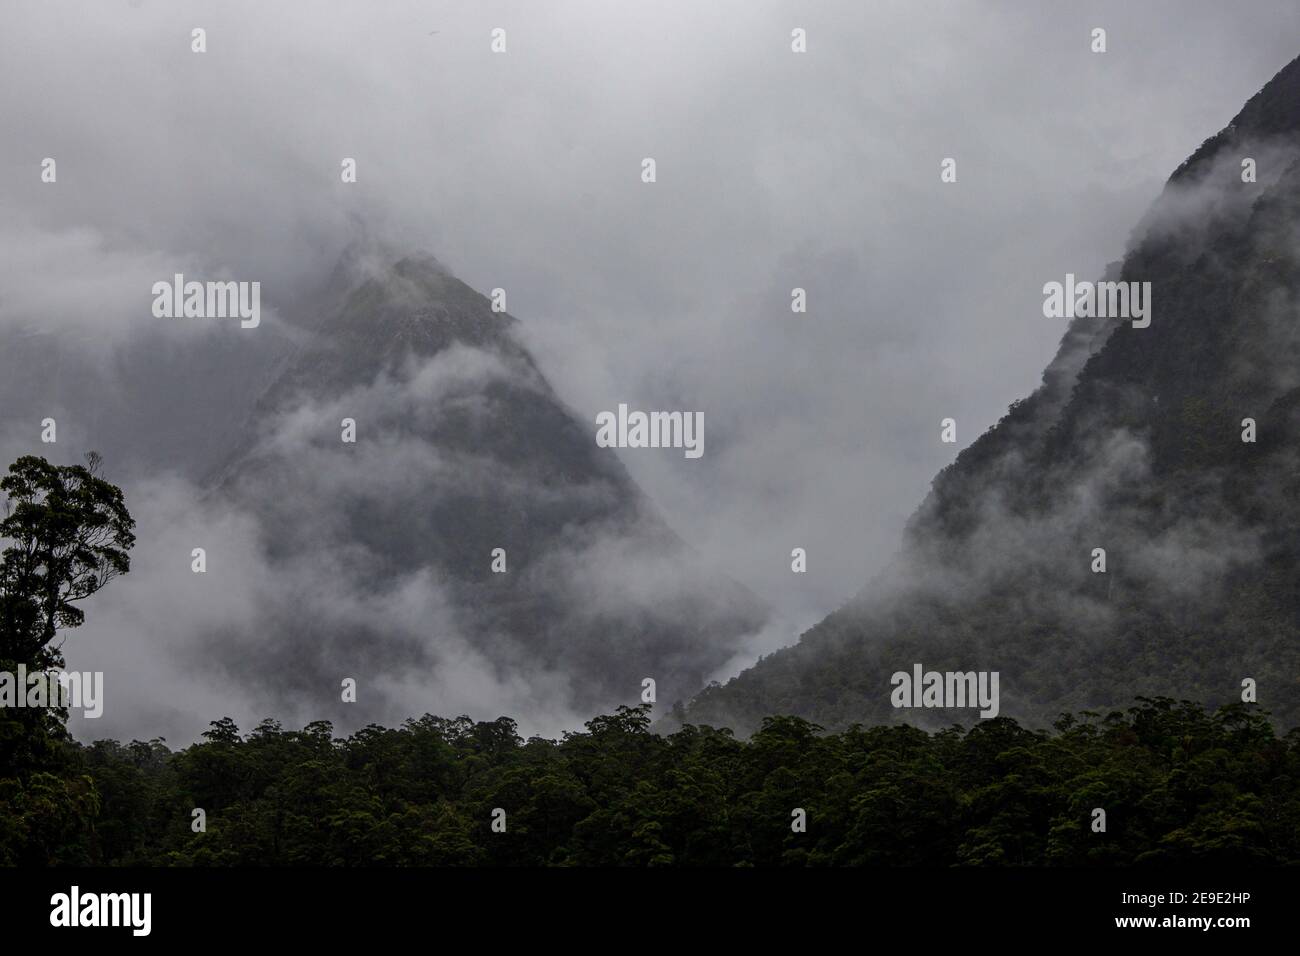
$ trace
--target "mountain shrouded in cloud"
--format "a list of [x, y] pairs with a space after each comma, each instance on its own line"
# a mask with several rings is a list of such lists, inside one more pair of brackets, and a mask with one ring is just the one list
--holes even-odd
[[[671, 529], [611, 449], [596, 446], [596, 424], [576, 416], [550, 385], [519, 336], [518, 323], [427, 255], [403, 255], [365, 236], [354, 241], [323, 280], [275, 301], [257, 328], [242, 329], [237, 320], [156, 319], [108, 340], [21, 328], [4, 330], [0, 382], [10, 413], [2, 444], [9, 455], [38, 452], [69, 462], [96, 448], [123, 487], [140, 532], [131, 575], [96, 601], [92, 623], [75, 647], [76, 666], [104, 671], [109, 688], [146, 688], [111, 700], [101, 721], [83, 723], [79, 732], [193, 737], [217, 711], [246, 724], [269, 714], [284, 720], [332, 719], [342, 728], [429, 711], [515, 716], [525, 729], [554, 733], [619, 704], [640, 702], [647, 677], [664, 703], [686, 696], [735, 657], [767, 620], [768, 610], [751, 592], [712, 568]], [[58, 443], [38, 444], [39, 423], [46, 415], [58, 421]], [[341, 681], [357, 681], [356, 702], [342, 702]], [[137, 277], [142, 292], [169, 269]], [[355, 442], [344, 441], [344, 419], [355, 423]], [[194, 549], [203, 549], [204, 572], [194, 573]]]
[[[657, 695], [674, 699], [690, 692], [737, 651], [740, 641], [763, 624], [764, 613], [751, 593], [711, 570], [669, 529], [611, 451], [596, 447], [593, 428], [565, 408], [514, 334], [515, 320], [425, 255], [353, 264], [336, 287], [348, 290], [323, 315], [254, 408], [243, 441], [216, 477], [212, 501], [254, 519], [261, 558], [280, 586], [257, 600], [265, 637], [230, 631], [213, 634], [209, 663], [227, 670], [240, 684], [271, 693], [289, 688], [310, 712], [352, 722], [357, 712], [388, 715], [387, 687], [453, 679], [468, 657], [478, 671], [517, 689], [516, 712], [528, 713], [539, 696], [580, 713], [641, 699], [643, 679], [654, 679]], [[357, 705], [340, 705], [338, 687], [345, 676], [359, 683]], [[343, 441], [345, 422], [355, 423], [355, 441]], [[436, 710], [442, 705], [433, 695], [418, 706]]]
[[[497, 668], [453, 622], [448, 582], [431, 573], [375, 595], [345, 549], [321, 549], [296, 562], [269, 552], [262, 503], [201, 493], [237, 445], [254, 473], [290, 404], [253, 416], [253, 405], [354, 287], [349, 269], [319, 299], [309, 296], [365, 222], [401, 252], [430, 248], [472, 288], [507, 287], [523, 344], [581, 423], [625, 400], [640, 408], [704, 410], [710, 434], [706, 456], [611, 451], [703, 559], [771, 602], [779, 617], [716, 673], [730, 676], [818, 621], [885, 565], [926, 481], [1036, 382], [1065, 326], [1036, 314], [1043, 280], [1098, 276], [1168, 172], [1290, 56], [1300, 11], [1288, 0], [1261, 0], [1250, 17], [1209, 2], [1100, 3], [1085, 20], [1044, 9], [977, 7], [929, 17], [912, 4], [664, 4], [643, 8], [603, 3], [452, 5], [431, 24], [426, 3], [310, 6], [237, 1], [186, 13], [166, 4], [88, 5], [73, 22], [38, 3], [6, 9], [0, 36], [0, 109], [9, 121], [0, 168], [0, 447], [6, 463], [33, 451], [65, 464], [96, 448], [142, 526], [132, 574], [92, 601], [87, 627], [67, 641], [71, 664], [105, 669], [112, 693], [102, 722], [74, 727], [78, 735], [192, 739], [212, 716], [310, 718], [321, 688], [290, 669], [257, 685], [236, 666], [277, 642], [265, 609], [285, 605], [362, 623], [403, 649], [423, 640], [458, 667], [395, 666], [380, 696], [395, 721], [437, 705], [442, 713], [516, 714], [526, 731], [558, 732], [584, 721], [558, 668]], [[151, 315], [151, 285], [179, 273], [196, 280], [261, 281], [261, 326]], [[360, 458], [385, 436], [363, 410], [335, 410], [316, 438]], [[935, 442], [936, 422], [948, 414], [960, 420], [958, 445]], [[345, 414], [358, 418], [359, 444], [342, 446], [334, 429]], [[1101, 23], [1113, 42], [1105, 56], [1090, 52], [1087, 33]], [[794, 56], [788, 44], [793, 24], [808, 29], [809, 53]], [[956, 155], [961, 180], [942, 184], [936, 161]], [[624, 578], [658, 593], [652, 564]], [[510, 53], [491, 52], [490, 30], [509, 28]], [[808, 574], [789, 573], [793, 546], [809, 552]], [[595, 576], [622, 571], [632, 556], [612, 554]], [[1071, 341], [1080, 361], [1090, 354], [1086, 322]], [[808, 314], [789, 311], [794, 286], [808, 291]], [[44, 418], [58, 419], [58, 445], [39, 440]], [[194, 547], [208, 549], [207, 574], [189, 571]], [[657, 158], [659, 182], [641, 182], [640, 161]], [[208, 52], [191, 52], [190, 29], [208, 30]], [[305, 670], [339, 640], [303, 651]], [[357, 160], [357, 182], [340, 179], [344, 158]], [[58, 160], [58, 182], [43, 181], [44, 158]], [[62, 69], [48, 69], [48, 50], [62, 50]], [[373, 686], [351, 713], [378, 703]], [[1261, 185], [1278, 174], [1261, 156]]]
[[1139, 695], [1189, 698], [1216, 705], [1242, 699], [1243, 681], [1254, 681], [1260, 705], [1286, 723], [1300, 719], [1300, 296], [1300, 58], [1281, 71], [1221, 133], [1208, 140], [1176, 172], [1105, 280], [1151, 284], [1152, 314], [1148, 328], [1117, 318], [1075, 317], [1039, 387], [938, 475], [888, 570], [788, 649], [772, 654], [724, 686], [706, 688], [678, 718], [751, 730], [770, 713], [796, 713], [829, 726], [900, 720], [936, 724], [970, 719], [975, 711], [940, 708], [931, 713], [891, 705], [891, 674], [913, 670], [1000, 672], [1002, 714], [1045, 722], [1065, 711], [1123, 706]]

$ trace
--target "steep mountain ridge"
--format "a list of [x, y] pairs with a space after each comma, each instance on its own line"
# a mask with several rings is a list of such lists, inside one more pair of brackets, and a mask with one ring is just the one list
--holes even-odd
[[[907, 721], [935, 725], [972, 719], [972, 710], [893, 708], [889, 676], [921, 662], [927, 670], [993, 670], [1001, 674], [1002, 713], [1045, 723], [1064, 710], [1125, 705], [1138, 695], [1165, 695], [1221, 703], [1240, 699], [1243, 679], [1257, 680], [1261, 704], [1283, 722], [1300, 721], [1300, 582], [1300, 414], [1300, 63], [1299, 58], [1281, 71], [1233, 120], [1181, 165], [1136, 231], [1124, 260], [1109, 267], [1105, 279], [1151, 284], [1154, 316], [1146, 329], [1112, 318], [1074, 319], [1040, 387], [942, 470], [908, 527], [900, 553], [885, 573], [789, 648], [770, 656], [723, 687], [709, 687], [674, 718], [752, 730], [766, 713], [795, 713], [836, 728], [854, 722]], [[1106, 549], [1106, 572], [1094, 573], [1096, 547]], [[1255, 422], [1256, 441], [1243, 442], [1247, 418]], [[1246, 159], [1254, 162], [1257, 182], [1244, 175]]]
[[[266, 556], [286, 580], [341, 576], [357, 602], [393, 602], [415, 591], [432, 602], [404, 620], [402, 634], [298, 599], [268, 609], [274, 639], [250, 647], [238, 666], [240, 680], [275, 685], [287, 680], [316, 688], [340, 668], [368, 675], [372, 683], [453, 673], [458, 659], [467, 654], [495, 677], [591, 710], [639, 700], [644, 677], [655, 680], [658, 694], [683, 696], [734, 653], [741, 638], [761, 625], [766, 613], [748, 591], [708, 569], [665, 523], [610, 449], [597, 448], [593, 433], [563, 404], [514, 333], [516, 321], [427, 255], [368, 265], [333, 311], [318, 318], [307, 339], [253, 409], [245, 442], [223, 469], [215, 493], [240, 511], [255, 516]], [[356, 442], [343, 441], [344, 420], [355, 422]]]

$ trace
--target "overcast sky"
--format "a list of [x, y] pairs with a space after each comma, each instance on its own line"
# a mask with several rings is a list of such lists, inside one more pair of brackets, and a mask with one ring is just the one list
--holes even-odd
[[[709, 559], [774, 604], [782, 622], [750, 654], [792, 641], [880, 569], [935, 472], [1036, 385], [1064, 327], [1041, 314], [1043, 282], [1096, 275], [1123, 252], [1129, 233], [1172, 170], [1300, 50], [1300, 7], [1293, 0], [1222, 2], [1009, 3], [528, 0], [524, 2], [316, 3], [15, 0], [0, 10], [0, 327], [38, 325], [109, 343], [149, 319], [139, 292], [176, 265], [265, 283], [264, 306], [274, 308], [324, 274], [363, 221], [374, 235], [434, 254], [476, 289], [501, 287], [550, 381], [584, 419], [617, 407], [703, 411], [706, 452], [696, 461], [671, 451], [627, 450], [623, 459], [674, 527]], [[808, 549], [809, 574], [790, 574], [790, 548]], [[942, 418], [958, 420], [958, 446], [939, 443]], [[39, 182], [42, 158], [58, 160], [57, 186]], [[808, 314], [791, 314], [790, 289], [807, 289]], [[341, 158], [357, 159], [358, 183], [340, 183]], [[1107, 53], [1090, 52], [1092, 28], [1107, 29]], [[957, 159], [957, 183], [939, 181], [944, 157]], [[193, 27], [207, 30], [207, 53], [190, 52]], [[807, 53], [790, 52], [793, 28], [807, 29]], [[641, 183], [642, 158], [657, 160], [657, 183]], [[508, 52], [492, 54], [490, 30], [504, 28]]]

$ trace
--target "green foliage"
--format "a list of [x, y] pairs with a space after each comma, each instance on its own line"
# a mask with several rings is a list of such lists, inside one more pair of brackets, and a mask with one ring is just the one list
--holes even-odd
[[[100, 457], [92, 453], [84, 466], [56, 466], [36, 456], [19, 457], [0, 481], [5, 498], [0, 528], [0, 669], [13, 674], [21, 664], [30, 672], [62, 667], [62, 654], [51, 642], [59, 629], [80, 626], [84, 613], [75, 605], [130, 568], [128, 552], [134, 543], [133, 524], [119, 489], [98, 476]], [[83, 755], [67, 736], [65, 709], [55, 706], [40, 708], [0, 708], [0, 864], [77, 865], [105, 857], [93, 824], [103, 808], [94, 780], [83, 772]], [[107, 809], [115, 821], [116, 806]]]
[[57, 629], [80, 626], [85, 615], [74, 605], [102, 588], [109, 580], [130, 570], [128, 552], [134, 543], [134, 522], [125, 507], [121, 490], [97, 475], [101, 459], [92, 452], [86, 466], [56, 466], [37, 456], [23, 456], [11, 465], [0, 486], [6, 497], [4, 516], [0, 523], [0, 541], [7, 543], [0, 558], [0, 660], [44, 669], [62, 665], [58, 652], [48, 646]]
[[[457, 866], [492, 865], [722, 866], [1276, 864], [1300, 862], [1300, 731], [1279, 739], [1265, 715], [1239, 704], [1211, 712], [1189, 702], [1144, 698], [1124, 713], [1065, 715], [1051, 732], [1029, 730], [1004, 717], [930, 734], [910, 726], [853, 727], [833, 735], [798, 717], [772, 717], [750, 740], [737, 740], [729, 731], [690, 725], [668, 736], [650, 732], [648, 708], [622, 708], [556, 740], [519, 738], [513, 722], [423, 717], [393, 729], [371, 726], [338, 740], [325, 722], [292, 732], [268, 720], [244, 736], [230, 720], [215, 721], [203, 741], [173, 754], [159, 741], [122, 745], [108, 740], [77, 748], [62, 771], [0, 782], [0, 861], [167, 865]], [[505, 833], [491, 831], [492, 811], [500, 806], [508, 814]], [[791, 831], [791, 810], [807, 811], [807, 833]], [[206, 833], [189, 828], [195, 806], [206, 810]], [[1092, 810], [1106, 810], [1107, 832], [1092, 832]]]

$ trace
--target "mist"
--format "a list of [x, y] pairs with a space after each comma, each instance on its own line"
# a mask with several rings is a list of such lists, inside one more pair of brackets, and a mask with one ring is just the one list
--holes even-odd
[[[257, 663], [300, 655], [312, 684], [358, 669], [339, 644], [313, 650], [267, 630], [296, 604], [382, 633], [382, 660], [360, 715], [389, 722], [423, 711], [517, 716], [525, 730], [553, 733], [585, 718], [571, 666], [500, 668], [465, 631], [444, 582], [414, 568], [376, 592], [356, 587], [347, 554], [269, 566], [263, 514], [211, 498], [207, 483], [226, 441], [282, 442], [310, 453], [305, 423], [340, 417], [343, 407], [313, 407], [279, 422], [249, 419], [276, 371], [312, 335], [317, 297], [346, 249], [376, 237], [393, 250], [430, 252], [475, 290], [506, 289], [519, 334], [552, 388], [581, 422], [618, 405], [704, 412], [707, 455], [625, 449], [620, 462], [706, 565], [763, 597], [773, 613], [740, 647], [720, 648], [719, 680], [794, 639], [886, 570], [933, 475], [1040, 382], [1067, 329], [1041, 315], [1041, 285], [1066, 274], [1100, 278], [1159, 194], [1166, 175], [1292, 56], [1300, 14], [1291, 3], [1258, 2], [1248, 18], [1212, 3], [1080, 4], [1063, 13], [995, 3], [665, 3], [648, 7], [570, 2], [344, 5], [226, 3], [17, 4], [0, 16], [0, 207], [0, 452], [71, 461], [98, 447], [140, 525], [133, 572], [87, 604], [87, 625], [62, 637], [70, 667], [106, 670], [110, 705], [100, 721], [73, 721], [78, 736], [162, 736], [183, 743], [220, 715], [314, 719], [317, 699], [289, 681], [263, 687]], [[263, 282], [263, 326], [167, 323], [150, 315], [151, 283], [176, 274]], [[617, 580], [643, 582], [652, 601], [661, 561], [602, 534], [553, 557], [545, 580], [559, 592]], [[417, 368], [407, 380], [336, 398], [351, 409], [445, 377]], [[1192, 528], [1150, 545], [1153, 568], [1197, 538]], [[419, 461], [453, 482], [475, 483], [471, 463]], [[189, 572], [195, 540], [222, 557], [203, 578]], [[1160, 220], [1169, 230], [1204, 211], [1200, 195]], [[490, 362], [449, 369], [476, 387], [496, 374]], [[334, 492], [357, 478], [343, 468], [319, 471]], [[40, 420], [59, 419], [58, 445], [39, 444]], [[1089, 53], [1089, 30], [1106, 27], [1110, 51]], [[790, 53], [790, 29], [808, 30], [808, 54]], [[808, 574], [790, 573], [793, 547], [808, 550]], [[957, 445], [938, 441], [943, 418], [957, 419]], [[807, 289], [808, 314], [790, 312], [792, 288]], [[940, 183], [939, 162], [957, 159], [957, 183]], [[366, 475], [375, 496], [403, 475]], [[656, 158], [658, 182], [640, 182], [642, 158]], [[207, 53], [190, 52], [192, 28], [207, 30]], [[492, 28], [507, 30], [507, 53], [490, 52]], [[57, 159], [57, 183], [40, 182], [43, 158]], [[357, 160], [357, 183], [340, 181], [342, 159]], [[1144, 450], [1114, 458], [1141, 474]]]

